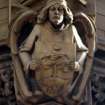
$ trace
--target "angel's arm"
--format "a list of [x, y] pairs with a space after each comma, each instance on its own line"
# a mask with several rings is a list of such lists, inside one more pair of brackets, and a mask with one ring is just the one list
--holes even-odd
[[35, 25], [32, 31], [28, 37], [25, 41], [20, 47], [19, 52], [19, 56], [21, 60], [24, 67], [24, 71], [25, 69], [26, 73], [29, 68], [29, 64], [30, 65], [32, 59], [31, 56], [30, 52], [32, 49], [35, 43], [36, 39], [39, 34], [39, 28], [36, 26]]
[[74, 25], [73, 28], [74, 39], [76, 43], [77, 47], [77, 53], [76, 66], [80, 66], [79, 67], [75, 67], [77, 71], [78, 69], [79, 71], [80, 67], [82, 67], [86, 58], [88, 52], [88, 48], [84, 45], [80, 37], [79, 36], [79, 35]]

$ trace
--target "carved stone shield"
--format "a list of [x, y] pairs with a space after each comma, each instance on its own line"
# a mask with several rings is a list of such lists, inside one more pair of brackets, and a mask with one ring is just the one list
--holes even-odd
[[40, 70], [36, 70], [36, 79], [38, 83], [39, 86], [43, 92], [45, 94], [52, 97], [58, 96], [63, 94], [67, 92], [68, 88], [68, 86], [72, 83], [74, 68], [74, 62], [73, 58], [71, 61], [66, 55], [52, 55], [54, 56], [49, 56], [42, 58], [40, 62], [41, 62], [39, 67], [38, 69]]

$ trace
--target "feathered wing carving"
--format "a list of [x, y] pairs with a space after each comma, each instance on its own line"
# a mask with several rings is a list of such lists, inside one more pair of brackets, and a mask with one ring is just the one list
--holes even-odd
[[[21, 44], [22, 44], [29, 34], [33, 28], [34, 24], [35, 26], [36, 21], [36, 17], [33, 11], [32, 10], [28, 10], [30, 11], [27, 11], [23, 13], [16, 18], [11, 25], [10, 32], [10, 45], [12, 56], [14, 66], [15, 64], [14, 69], [14, 73], [15, 81], [16, 83], [14, 84], [16, 92], [17, 100], [19, 95], [20, 96], [22, 97], [20, 98], [24, 98], [23, 99], [29, 96], [33, 96], [32, 95], [31, 91], [29, 91], [27, 83], [24, 77], [25, 77], [21, 62], [18, 55], [18, 49]], [[18, 83], [18, 87], [17, 85]]]
[[[77, 95], [76, 93], [73, 97], [73, 99], [79, 101], [83, 93], [85, 88], [90, 76], [91, 72], [91, 68], [93, 60], [94, 53], [95, 49], [95, 26], [93, 21], [90, 17], [83, 13], [77, 13], [74, 17], [74, 25], [75, 25], [80, 36], [83, 42], [88, 49], [88, 53], [86, 57], [86, 59], [82, 68], [82, 70], [80, 70], [80, 72], [77, 77], [79, 77], [77, 78], [81, 80], [80, 81], [78, 80], [77, 79], [77, 83], [79, 86], [79, 88], [77, 90]], [[78, 82], [79, 81], [79, 84]]]

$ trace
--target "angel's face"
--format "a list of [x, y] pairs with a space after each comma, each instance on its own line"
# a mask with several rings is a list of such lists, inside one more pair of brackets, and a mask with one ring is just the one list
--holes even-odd
[[58, 25], [63, 22], [64, 16], [64, 10], [63, 6], [59, 4], [56, 4], [52, 6], [49, 8], [48, 17], [49, 17], [49, 21], [55, 25]]

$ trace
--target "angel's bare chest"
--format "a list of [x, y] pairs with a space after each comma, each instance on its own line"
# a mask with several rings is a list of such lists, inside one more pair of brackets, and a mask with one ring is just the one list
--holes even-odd
[[71, 36], [63, 33], [55, 33], [57, 34], [53, 33], [55, 34], [52, 33], [48, 34], [50, 33], [46, 33], [42, 35], [41, 36], [37, 41], [35, 44], [35, 47], [34, 56], [36, 55], [38, 59], [38, 57], [42, 57], [52, 55], [61, 54], [69, 56], [74, 56], [75, 52], [75, 43], [74, 45], [72, 38], [72, 34]]

